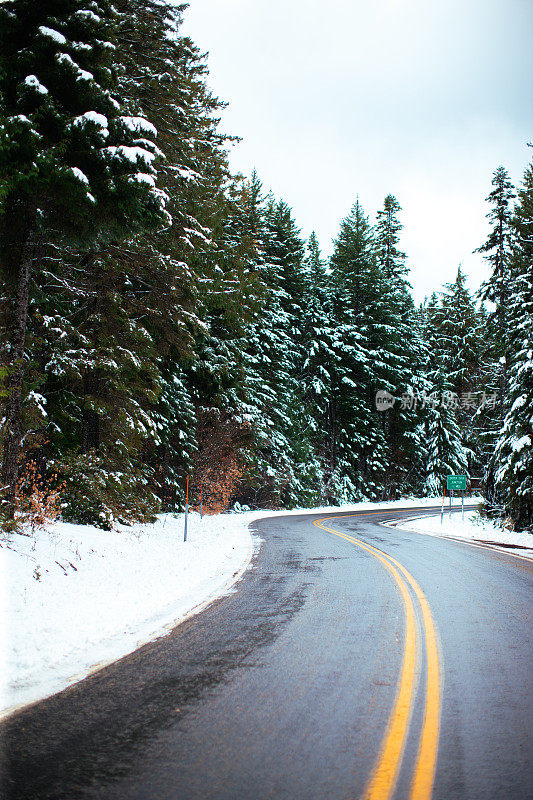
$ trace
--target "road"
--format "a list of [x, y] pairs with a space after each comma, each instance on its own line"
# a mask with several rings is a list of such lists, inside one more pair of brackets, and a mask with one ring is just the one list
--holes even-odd
[[382, 526], [382, 521], [403, 516], [396, 511], [322, 517], [309, 515], [270, 518], [254, 524], [264, 543], [253, 566], [234, 592], [175, 629], [172, 634], [148, 645], [58, 695], [15, 714], [1, 726], [4, 780], [2, 797], [8, 800], [91, 798], [102, 800], [290, 800], [497, 800], [526, 800], [533, 797], [532, 563], [501, 552]]

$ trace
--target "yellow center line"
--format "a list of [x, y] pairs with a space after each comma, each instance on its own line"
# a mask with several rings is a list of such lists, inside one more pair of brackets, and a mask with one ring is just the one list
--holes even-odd
[[[420, 606], [425, 634], [427, 658], [427, 682], [424, 720], [410, 794], [410, 800], [431, 800], [436, 764], [439, 734], [440, 692], [439, 664], [435, 629], [429, 605], [418, 583], [405, 567], [391, 556], [356, 538], [321, 523], [342, 517], [326, 517], [315, 521], [315, 525], [366, 550], [381, 562], [393, 576], [403, 599], [406, 616], [406, 627], [403, 663], [394, 705], [389, 718], [387, 729], [378, 759], [364, 796], [364, 800], [389, 800], [395, 788], [409, 727], [415, 690], [415, 670], [416, 636], [415, 616], [410, 593], [400, 573], [402, 573], [412, 588]], [[343, 517], [368, 516], [375, 512], [364, 512]]]
[[415, 686], [416, 630], [414, 609], [408, 589], [398, 570], [386, 560], [384, 556], [373, 548], [354, 538], [326, 526], [319, 519], [315, 525], [366, 550], [379, 560], [393, 576], [398, 587], [404, 603], [406, 614], [405, 640], [403, 662], [394, 705], [389, 718], [386, 733], [382, 743], [380, 754], [364, 795], [364, 800], [388, 800], [392, 793], [396, 784], [408, 730]]
[[406, 569], [393, 558], [389, 557], [392, 562], [397, 564], [413, 588], [421, 609], [425, 633], [427, 660], [427, 681], [424, 720], [415, 770], [411, 787], [410, 800], [431, 800], [437, 757], [439, 735], [440, 713], [440, 682], [439, 665], [436, 632], [428, 602], [419, 585]]

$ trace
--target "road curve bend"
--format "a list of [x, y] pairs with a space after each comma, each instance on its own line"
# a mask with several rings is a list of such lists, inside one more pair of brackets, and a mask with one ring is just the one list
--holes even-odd
[[7, 800], [59, 800], [91, 798], [102, 800], [334, 800], [526, 800], [533, 797], [533, 726], [532, 609], [533, 563], [502, 552], [381, 525], [388, 519], [414, 516], [414, 509], [269, 518], [253, 524], [263, 543], [254, 563], [233, 594], [219, 600], [175, 630], [55, 696], [17, 712], [0, 724], [1, 796]]

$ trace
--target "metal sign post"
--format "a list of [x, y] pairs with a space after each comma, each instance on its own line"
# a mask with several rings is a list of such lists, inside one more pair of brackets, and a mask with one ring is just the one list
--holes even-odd
[[189, 481], [189, 477], [187, 474], [186, 485], [186, 504], [185, 508], [184, 527], [184, 542], [188, 541], [187, 540], [187, 531], [188, 509], [188, 497]]

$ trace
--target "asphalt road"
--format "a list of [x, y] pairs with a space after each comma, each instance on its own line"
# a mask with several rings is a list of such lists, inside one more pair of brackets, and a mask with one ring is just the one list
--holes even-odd
[[94, 798], [100, 800], [265, 800], [271, 798], [298, 800], [400, 800], [526, 800], [533, 797], [532, 563], [505, 553], [382, 526], [378, 521], [403, 515], [398, 511], [324, 518], [308, 515], [272, 518], [254, 524], [264, 541], [259, 555], [234, 594], [220, 600], [164, 637], [61, 693], [17, 713], [1, 725], [2, 797], [7, 799]]

